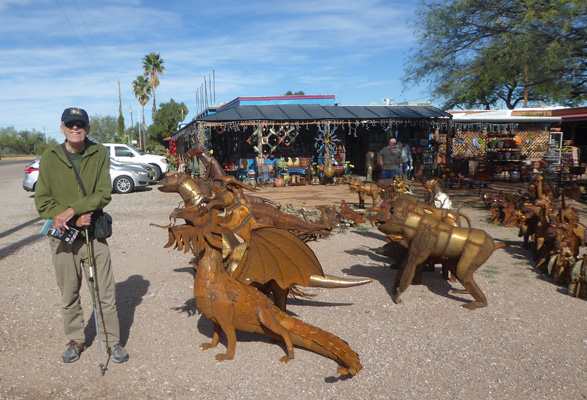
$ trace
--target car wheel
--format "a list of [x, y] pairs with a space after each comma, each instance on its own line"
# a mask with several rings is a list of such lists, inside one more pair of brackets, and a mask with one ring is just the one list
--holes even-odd
[[118, 193], [123, 194], [132, 192], [134, 189], [134, 183], [132, 179], [130, 177], [126, 176], [120, 176], [115, 179], [113, 186], [114, 190]]
[[155, 169], [156, 175], [154, 179], [155, 180], [157, 181], [161, 179], [162, 177], [162, 171], [160, 167], [158, 165], [154, 164], [148, 164], [150, 165]]

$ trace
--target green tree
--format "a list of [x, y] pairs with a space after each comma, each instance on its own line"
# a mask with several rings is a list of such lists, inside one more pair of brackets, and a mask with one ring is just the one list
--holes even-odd
[[[133, 81], [133, 92], [135, 96], [138, 100], [141, 106], [142, 112], [142, 130], [139, 130], [141, 134], [147, 131], [144, 110], [144, 106], [149, 102], [151, 93], [151, 87], [148, 80], [142, 76], [137, 76], [137, 79]], [[140, 137], [142, 135], [137, 135], [139, 147], [144, 149], [144, 138]]]
[[126, 134], [124, 118], [122, 114], [120, 114], [117, 120], [117, 137], [120, 143], [128, 143], [128, 138]]
[[47, 141], [46, 137], [45, 140], [41, 142], [38, 143], [34, 154], [41, 155], [45, 152], [45, 150], [56, 145], [58, 145], [58, 141], [56, 139], [50, 138]]
[[160, 54], [152, 52], [144, 56], [143, 61], [143, 65], [144, 73], [143, 75], [146, 79], [148, 76], [153, 98], [153, 104], [152, 115], [153, 121], [156, 111], [156, 100], [155, 91], [159, 84], [159, 75], [164, 73], [165, 67], [163, 66], [164, 60], [160, 58]]
[[100, 115], [90, 116], [90, 123], [91, 129], [89, 135], [91, 139], [100, 143], [116, 143], [120, 142], [118, 134], [118, 125], [117, 118], [109, 115], [105, 116]]
[[142, 119], [143, 129], [146, 129], [146, 126], [144, 112], [144, 107], [150, 99], [151, 91], [151, 87], [148, 81], [142, 76], [137, 76], [137, 79], [133, 81], [132, 86], [133, 84], [133, 92], [135, 96], [138, 100], [142, 108]]
[[403, 80], [405, 88], [412, 83], [424, 83], [430, 86], [432, 97], [444, 101], [444, 107], [480, 107], [489, 108], [503, 102], [509, 109], [531, 102], [553, 102], [565, 105], [576, 105], [587, 99], [587, 3], [583, 0], [448, 0], [422, 3], [416, 14], [415, 22], [418, 48], [414, 49], [407, 63]]
[[41, 155], [49, 146], [56, 145], [57, 141], [54, 139], [47, 140], [44, 134], [35, 130], [30, 131], [26, 130], [22, 131], [17, 131], [12, 127], [7, 128], [0, 128], [0, 149], [2, 149], [2, 154], [7, 155]]
[[293, 91], [288, 91], [283, 95], [287, 96], [298, 95], [304, 95], [306, 94], [302, 91], [298, 91], [294, 93], [291, 92]]
[[134, 126], [131, 126], [125, 129], [125, 137], [127, 141], [126, 143], [128, 143], [135, 147], [138, 142], [139, 142], [139, 132], [140, 134], [139, 124], [135, 124]]
[[155, 114], [153, 123], [148, 130], [150, 139], [155, 142], [161, 145], [165, 144], [164, 139], [170, 136], [178, 130], [178, 126], [185, 118], [189, 112], [189, 110], [183, 102], [178, 104], [172, 98], [169, 103], [160, 103], [159, 108]]

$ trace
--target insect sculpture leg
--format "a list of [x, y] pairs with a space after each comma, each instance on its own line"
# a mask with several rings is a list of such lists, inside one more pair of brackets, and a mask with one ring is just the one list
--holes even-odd
[[398, 269], [398, 275], [401, 270], [401, 277], [399, 281], [399, 287], [394, 301], [397, 305], [402, 302], [399, 298], [402, 293], [408, 288], [412, 281], [417, 267], [421, 264], [426, 261], [430, 254], [430, 251], [425, 249], [425, 250], [419, 252], [413, 251], [410, 247], [410, 252], [408, 257], [405, 263], [405, 268]]
[[463, 305], [463, 307], [472, 310], [482, 307], [486, 307], [488, 303], [485, 296], [476, 283], [473, 277], [474, 272], [490, 257], [493, 252], [494, 246], [493, 240], [487, 237], [483, 231], [477, 231], [485, 235], [471, 236], [467, 238], [463, 253], [458, 262], [457, 267], [457, 278], [466, 291], [454, 291], [454, 293], [467, 293], [473, 295], [474, 301]]

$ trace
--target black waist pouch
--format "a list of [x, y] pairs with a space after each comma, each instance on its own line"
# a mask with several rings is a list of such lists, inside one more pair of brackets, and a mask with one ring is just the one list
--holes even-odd
[[97, 239], [104, 239], [109, 238], [112, 234], [112, 216], [102, 210], [96, 210], [92, 215], [92, 226], [93, 236]]

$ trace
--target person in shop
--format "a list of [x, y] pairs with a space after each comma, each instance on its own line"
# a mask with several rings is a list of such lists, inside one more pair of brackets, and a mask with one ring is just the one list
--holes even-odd
[[380, 166], [381, 164], [382, 172], [381, 179], [390, 179], [394, 178], [397, 174], [401, 174], [402, 170], [401, 161], [401, 149], [397, 145], [397, 140], [394, 138], [390, 138], [389, 145], [384, 147], [379, 153], [378, 159]]
[[402, 169], [402, 173], [407, 179], [411, 179], [411, 175], [413, 175], [413, 161], [411, 149], [407, 142], [401, 142], [401, 155]]

